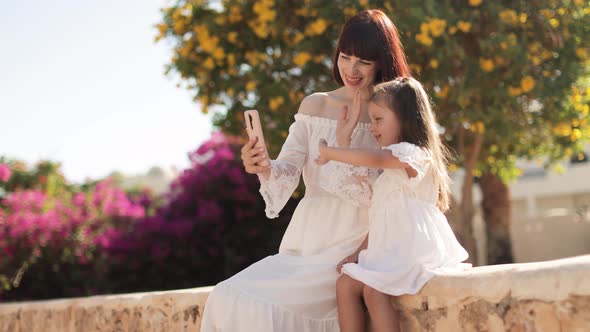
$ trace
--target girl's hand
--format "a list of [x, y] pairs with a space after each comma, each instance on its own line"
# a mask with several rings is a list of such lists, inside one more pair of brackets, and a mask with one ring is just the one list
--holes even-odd
[[352, 134], [358, 123], [360, 118], [361, 110], [361, 91], [357, 90], [354, 95], [352, 105], [350, 109], [347, 105], [344, 106], [337, 122], [336, 135], [337, 142], [339, 147], [349, 147], [352, 135]]
[[264, 152], [263, 148], [256, 148], [255, 145], [257, 143], [258, 137], [253, 140], [249, 140], [241, 149], [241, 157], [246, 172], [252, 174], [262, 174], [266, 178], [268, 178], [270, 174], [270, 161], [268, 166], [259, 166], [259, 163], [265, 160], [268, 160], [268, 156]]
[[341, 273], [342, 266], [345, 264], [350, 263], [358, 263], [358, 257], [359, 253], [358, 251], [354, 253], [353, 254], [346, 257], [338, 263], [338, 264], [336, 269], [338, 273]]
[[327, 158], [325, 154], [326, 149], [328, 146], [327, 142], [325, 139], [321, 139], [319, 143], [319, 155], [315, 160], [316, 164], [321, 165], [323, 165], [327, 163], [327, 162], [331, 160]]

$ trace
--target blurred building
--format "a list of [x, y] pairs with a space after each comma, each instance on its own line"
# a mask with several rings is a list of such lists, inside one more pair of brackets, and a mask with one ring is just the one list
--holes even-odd
[[[563, 163], [564, 172], [560, 173], [546, 169], [534, 162], [522, 162], [518, 165], [523, 171], [523, 175], [515, 182], [510, 184], [512, 212], [511, 235], [515, 262], [523, 262], [540, 261], [586, 254], [590, 254], [590, 145], [586, 149], [581, 159], [577, 156], [570, 161]], [[478, 258], [480, 263], [485, 264], [485, 228], [480, 207], [482, 195], [476, 184], [473, 194], [476, 213], [474, 220], [474, 230], [478, 244]], [[454, 175], [454, 181], [453, 192], [456, 198], [460, 198], [462, 171], [457, 171]]]
[[127, 175], [118, 172], [111, 175], [123, 189], [130, 190], [148, 188], [152, 190], [156, 195], [167, 191], [170, 184], [177, 177], [178, 173], [177, 169], [173, 167], [167, 168], [156, 167], [151, 168], [144, 174]]

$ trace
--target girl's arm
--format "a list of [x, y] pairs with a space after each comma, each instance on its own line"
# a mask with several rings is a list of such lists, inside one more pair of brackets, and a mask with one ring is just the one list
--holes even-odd
[[319, 147], [320, 157], [316, 160], [319, 164], [323, 164], [331, 160], [358, 166], [383, 169], [388, 168], [392, 169], [397, 168], [410, 168], [409, 164], [401, 162], [398, 157], [393, 156], [389, 151], [369, 149], [356, 149], [344, 148], [328, 147], [326, 141], [322, 140]]

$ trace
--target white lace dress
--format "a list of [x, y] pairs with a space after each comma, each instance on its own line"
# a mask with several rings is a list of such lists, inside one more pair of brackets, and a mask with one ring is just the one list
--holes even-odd
[[405, 142], [382, 148], [388, 150], [403, 162], [407, 163], [418, 172], [417, 176], [410, 179], [404, 169], [387, 169], [374, 181], [372, 202], [369, 212], [370, 225], [368, 247], [359, 254], [358, 264], [353, 263], [345, 264], [342, 269], [344, 273], [383, 293], [392, 295], [413, 294], [419, 291], [426, 282], [435, 275], [468, 268], [472, 265], [462, 262], [468, 258], [468, 254], [458, 242], [445, 217], [436, 206], [438, 194], [432, 167], [432, 160], [427, 152], [415, 145]]
[[[299, 203], [281, 242], [278, 254], [265, 258], [217, 285], [209, 296], [205, 308], [201, 331], [256, 332], [272, 331], [283, 332], [304, 332], [339, 331], [336, 302], [335, 282], [339, 276], [336, 270], [336, 264], [357, 249], [366, 236], [368, 228], [368, 205], [371, 197], [369, 181], [376, 174], [366, 168], [343, 167], [336, 173], [323, 172], [314, 161], [318, 154], [318, 143], [323, 137], [332, 145], [336, 144], [335, 133], [336, 121], [326, 118], [297, 114], [277, 160], [271, 161], [272, 168], [270, 178], [266, 181], [262, 179], [260, 191], [266, 203], [266, 213], [269, 218], [276, 217], [297, 187], [302, 173], [306, 188], [306, 194]], [[360, 123], [354, 131], [351, 146], [376, 148], [377, 144], [368, 130], [368, 124]], [[332, 177], [345, 186], [336, 191], [327, 191], [319, 187], [319, 180], [324, 177]], [[262, 219], [260, 227], [264, 227]]]

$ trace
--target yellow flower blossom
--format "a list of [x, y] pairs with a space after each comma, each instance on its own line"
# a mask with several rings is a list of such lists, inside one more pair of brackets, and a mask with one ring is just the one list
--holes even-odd
[[359, 0], [359, 3], [361, 6], [366, 8], [368, 5], [368, 0]]
[[207, 69], [212, 70], [215, 66], [215, 64], [212, 58], [208, 57], [203, 63], [203, 66]]
[[506, 64], [507, 62], [505, 58], [498, 56], [497, 55], [494, 59], [495, 63], [500, 66], [502, 66]]
[[561, 122], [552, 129], [554, 130], [552, 130], [554, 134], [560, 136], [564, 136], [562, 137], [568, 136], [572, 133], [572, 129], [570, 125], [564, 122]]
[[238, 35], [238, 33], [234, 31], [227, 33], [227, 40], [231, 43], [236, 43]]
[[248, 51], [244, 56], [250, 65], [254, 67], [258, 65], [259, 63], [259, 57], [256, 51]]
[[256, 2], [253, 7], [253, 11], [258, 15], [258, 19], [262, 22], [268, 22], [274, 20], [276, 17], [276, 11], [272, 9], [273, 5], [273, 1], [263, 0]]
[[573, 142], [577, 141], [582, 137], [582, 133], [580, 129], [576, 128], [577, 129], [573, 129], [571, 134], [570, 136], [570, 140]]
[[518, 15], [518, 19], [521, 24], [522, 24], [526, 23], [527, 19], [528, 18], [526, 13], [521, 13]]
[[269, 32], [270, 32], [266, 23], [259, 21], [256, 20], [248, 22], [248, 25], [252, 28], [254, 32], [259, 38], [264, 39], [268, 36]]
[[585, 60], [588, 56], [587, 57], [587, 52], [585, 48], [578, 47], [575, 51], [577, 57], [583, 60]]
[[509, 95], [513, 96], [517, 96], [522, 94], [522, 92], [521, 88], [509, 86], [508, 91]]
[[156, 27], [157, 28], [159, 33], [157, 37], [156, 35], [156, 41], [157, 41], [164, 37], [166, 34], [169, 28], [169, 26], [165, 23], [160, 23], [162, 24], [157, 24]]
[[521, 86], [520, 86], [523, 92], [526, 93], [530, 92], [534, 87], [535, 85], [535, 80], [530, 76], [525, 76], [521, 81]]
[[271, 98], [269, 101], [269, 108], [273, 111], [277, 110], [284, 102], [284, 98], [281, 96], [277, 96], [279, 97]]
[[178, 19], [180, 20], [174, 21], [173, 26], [173, 31], [176, 33], [174, 34], [180, 35], [184, 34], [186, 31], [186, 24], [184, 20], [182, 19]]
[[553, 17], [554, 16], [553, 11], [552, 11], [548, 9], [542, 9], [539, 11], [545, 18], [549, 19]]
[[457, 30], [457, 27], [453, 26], [449, 28], [450, 35], [451, 34], [455, 34]]
[[[295, 10], [295, 15], [299, 16], [303, 16], [304, 17], [309, 16], [310, 12], [310, 11], [309, 7], [304, 7]], [[346, 9], [345, 7], [345, 11], [346, 13]]]
[[470, 129], [474, 132], [476, 133], [483, 134], [485, 131], [485, 125], [480, 121], [477, 122], [471, 125]]
[[469, 22], [463, 21], [459, 21], [457, 24], [457, 28], [463, 32], [466, 33], [470, 31], [472, 26], [473, 25]]
[[446, 98], [448, 96], [449, 90], [449, 86], [447, 85], [443, 85], [436, 93], [437, 96], [441, 98]]
[[242, 18], [241, 11], [240, 7], [236, 5], [230, 7], [228, 19], [229, 19], [230, 23], [235, 23], [239, 22]]
[[293, 45], [297, 44], [305, 38], [304, 34], [300, 32], [297, 32], [294, 37], [292, 43]]
[[430, 66], [435, 69], [437, 68], [439, 64], [438, 60], [434, 59], [433, 58], [430, 62]]
[[223, 48], [219, 47], [215, 49], [215, 50], [212, 54], [213, 58], [218, 61], [220, 61], [224, 59], [225, 57], [225, 52]]
[[482, 69], [483, 70], [487, 72], [491, 72], [494, 68], [494, 62], [492, 59], [484, 58], [480, 58], [479, 61], [480, 66]]
[[356, 15], [357, 11], [357, 9], [352, 7], [345, 7], [343, 11], [345, 17], [348, 18], [353, 16]]
[[553, 57], [553, 53], [547, 50], [543, 50], [541, 53], [541, 57], [543, 60], [547, 60]]
[[458, 168], [456, 164], [450, 164], [449, 163], [448, 168], [450, 172], [455, 172], [457, 169]]
[[324, 60], [325, 57], [322, 55], [317, 55], [313, 57], [313, 60], [314, 62], [319, 64], [320, 63]]
[[192, 42], [188, 41], [182, 47], [179, 52], [181, 56], [186, 58], [187, 57], [189, 56], [194, 46]]
[[233, 54], [228, 54], [226, 60], [227, 63], [229, 67], [233, 67], [235, 64], [235, 55]]
[[499, 14], [499, 18], [504, 22], [508, 24], [515, 25], [519, 20], [517, 15], [515, 11], [510, 9], [504, 9], [506, 10], [502, 10]]
[[294, 57], [293, 61], [298, 67], [302, 67], [306, 65], [309, 60], [311, 59], [311, 55], [307, 52], [300, 52]]
[[223, 16], [219, 16], [215, 18], [215, 23], [220, 26], [223, 26], [226, 22], [226, 18]]
[[555, 28], [559, 27], [560, 23], [556, 18], [553, 18], [549, 19], [549, 22], [552, 27]]
[[256, 83], [254, 81], [250, 81], [248, 82], [247, 82], [246, 86], [246, 90], [249, 91], [254, 91], [256, 87]]
[[427, 34], [423, 32], [421, 33], [416, 35], [416, 37], [415, 37], [418, 42], [426, 46], [428, 46], [432, 45], [433, 41], [428, 34]]
[[441, 35], [444, 31], [446, 27], [447, 23], [445, 20], [436, 18], [429, 21], [428, 24], [429, 29], [433, 37], [437, 37]]
[[538, 53], [539, 51], [542, 47], [541, 43], [537, 42], [534, 42], [530, 44], [528, 48], [530, 53]]
[[482, 2], [482, 0], [469, 0], [469, 5], [473, 7], [475, 7], [479, 6]]
[[539, 65], [542, 61], [541, 60], [538, 56], [534, 55], [528, 55], [528, 56], [531, 61], [535, 66]]
[[305, 34], [310, 36], [323, 34], [322, 33], [324, 32], [328, 25], [327, 21], [321, 18], [320, 18], [308, 25], [306, 29]]

